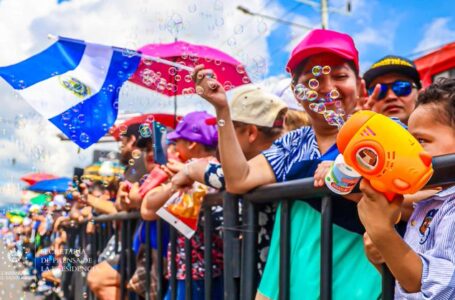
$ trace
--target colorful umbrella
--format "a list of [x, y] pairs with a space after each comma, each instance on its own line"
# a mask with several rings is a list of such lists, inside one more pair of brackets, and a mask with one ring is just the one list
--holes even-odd
[[95, 181], [111, 181], [115, 177], [119, 177], [124, 173], [124, 168], [118, 163], [110, 161], [106, 161], [101, 163], [96, 163], [85, 168], [84, 171], [83, 177], [90, 180]]
[[39, 195], [40, 194], [32, 191], [24, 190], [23, 189], [20, 201], [22, 204], [26, 204], [30, 202], [31, 199]]
[[[192, 81], [190, 73], [190, 69], [199, 64], [204, 64], [206, 68], [212, 69], [216, 73], [218, 81], [228, 90], [239, 85], [250, 83], [251, 81], [245, 70], [245, 67], [238, 61], [224, 52], [207, 46], [191, 44], [183, 41], [175, 41], [177, 42], [165, 44], [148, 44], [137, 50], [144, 55], [137, 70], [129, 80], [144, 87], [168, 96], [174, 96], [174, 114], [176, 117], [177, 109], [177, 95], [186, 95], [195, 93], [194, 83]], [[171, 63], [158, 62], [148, 57], [157, 57]], [[185, 67], [179, 67], [174, 64], [182, 65]], [[174, 124], [178, 123], [175, 117]]]
[[31, 185], [43, 180], [52, 179], [57, 178], [54, 175], [45, 173], [31, 173], [23, 176], [20, 179], [25, 182]]
[[72, 181], [71, 180], [70, 178], [62, 177], [63, 178], [58, 178], [46, 180], [41, 181], [29, 187], [29, 190], [33, 191], [44, 192], [51, 192], [62, 193], [68, 190]]
[[6, 216], [11, 223], [16, 224], [21, 224], [24, 218], [26, 217], [27, 213], [19, 209], [14, 209], [12, 210], [7, 212], [6, 215]]
[[191, 79], [190, 73], [186, 70], [177, 68], [160, 62], [155, 62], [145, 56], [157, 57], [189, 67], [193, 67], [199, 64], [204, 64], [206, 68], [212, 69], [217, 74], [218, 80], [227, 89], [251, 82], [247, 74], [243, 65], [238, 61], [224, 52], [207, 46], [192, 44], [182, 41], [177, 41], [173, 43], [163, 44], [149, 44], [142, 47], [138, 51], [145, 55], [142, 59], [138, 68], [129, 80], [144, 87], [154, 90], [162, 94], [170, 96], [195, 93], [194, 84]]
[[35, 197], [30, 200], [30, 204], [43, 205], [48, 205], [51, 200], [51, 196], [46, 194], [41, 194]]

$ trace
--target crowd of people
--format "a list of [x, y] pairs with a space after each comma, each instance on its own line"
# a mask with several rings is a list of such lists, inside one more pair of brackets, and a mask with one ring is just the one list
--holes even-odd
[[[185, 236], [178, 234], [175, 258], [168, 249], [170, 225], [164, 222], [160, 236], [157, 231], [158, 212], [175, 193], [194, 189], [197, 181], [213, 190], [225, 190], [234, 194], [243, 194], [259, 186], [314, 176], [314, 187], [322, 187], [328, 169], [340, 152], [336, 145], [340, 117], [344, 120], [359, 110], [370, 110], [391, 118], [409, 131], [431, 156], [455, 153], [455, 79], [441, 79], [423, 89], [419, 74], [413, 62], [401, 56], [389, 55], [374, 63], [361, 77], [357, 50], [351, 36], [334, 31], [316, 29], [307, 34], [292, 52], [286, 68], [292, 79], [291, 86], [304, 112], [294, 112], [276, 95], [259, 86], [248, 84], [237, 88], [229, 101], [214, 72], [199, 64], [192, 75], [197, 93], [214, 107], [216, 116], [200, 111], [188, 113], [167, 135], [167, 163], [159, 165], [155, 156], [157, 144], [152, 135], [144, 135], [142, 124], [131, 124], [121, 133], [120, 161], [125, 167], [125, 176], [108, 181], [80, 179], [65, 195], [54, 195], [54, 201], [44, 206], [29, 206], [27, 218], [3, 234], [6, 246], [23, 254], [24, 273], [33, 277], [28, 285], [40, 293], [60, 284], [64, 271], [65, 244], [68, 240], [68, 228], [63, 225], [89, 220], [99, 214], [113, 214], [123, 211], [139, 211], [142, 219], [137, 225], [131, 247], [139, 260], [145, 255], [145, 221], [151, 223], [150, 246], [153, 264], [150, 269], [138, 266], [132, 278], [128, 279], [127, 288], [143, 297], [146, 291], [144, 273], [151, 272], [150, 297], [156, 300], [158, 275], [169, 279], [169, 262], [174, 258], [177, 268], [176, 299], [185, 299], [185, 276], [191, 271], [193, 299], [204, 299], [204, 275], [209, 266], [213, 279], [211, 299], [223, 299], [223, 278], [223, 206], [212, 206], [212, 266], [205, 265], [203, 252], [205, 219], [200, 217], [194, 235], [190, 238], [192, 253], [185, 253]], [[396, 279], [395, 299], [455, 299], [455, 239], [451, 233], [455, 230], [455, 186], [448, 185], [422, 190], [412, 195], [397, 196], [391, 203], [362, 178], [359, 193], [333, 196], [333, 271], [332, 292], [335, 299], [380, 299], [382, 265], [386, 264]], [[320, 229], [321, 211], [320, 198], [293, 202], [291, 212], [290, 253], [290, 299], [320, 299]], [[275, 203], [258, 205], [257, 273], [260, 277], [256, 299], [279, 299], [280, 203], [278, 198]], [[118, 241], [112, 236], [93, 267], [87, 268], [87, 284], [98, 299], [119, 299], [122, 282], [119, 270], [120, 261]], [[166, 274], [158, 274], [157, 260], [163, 260]], [[95, 225], [88, 221], [85, 233], [93, 234]], [[160, 254], [157, 250], [159, 236], [166, 249]], [[187, 270], [185, 264], [186, 255], [191, 255], [191, 270]], [[144, 177], [136, 167], [139, 163], [145, 167]], [[165, 298], [172, 298], [169, 286]], [[298, 87], [304, 85], [303, 98]]]

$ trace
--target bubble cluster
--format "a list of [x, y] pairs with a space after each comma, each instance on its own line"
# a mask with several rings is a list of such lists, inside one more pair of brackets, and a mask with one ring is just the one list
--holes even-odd
[[[309, 79], [306, 85], [301, 83], [297, 84], [294, 88], [294, 95], [299, 102], [306, 101], [310, 102], [309, 105], [309, 109], [317, 113], [322, 115], [329, 125], [335, 126], [340, 129], [345, 122], [343, 118], [346, 114], [342, 106], [341, 98], [340, 92], [335, 88], [333, 89], [322, 97], [320, 97], [318, 90], [320, 86], [320, 80], [325, 80], [321, 77], [319, 80], [315, 77], [319, 77], [323, 75], [329, 75], [331, 71], [331, 67], [328, 65], [322, 66], [316, 65], [311, 68], [311, 73], [314, 77]], [[329, 106], [335, 105], [335, 109], [328, 109]]]

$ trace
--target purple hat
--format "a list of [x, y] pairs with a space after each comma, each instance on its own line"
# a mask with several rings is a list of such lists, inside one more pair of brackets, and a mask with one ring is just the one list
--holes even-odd
[[214, 117], [206, 112], [204, 111], [199, 111], [187, 114], [183, 119], [177, 126], [175, 130], [167, 135], [167, 138], [170, 140], [183, 139], [194, 142], [200, 143], [207, 146], [212, 147], [216, 147], [218, 142], [218, 138], [217, 129], [215, 125], [212, 121]]

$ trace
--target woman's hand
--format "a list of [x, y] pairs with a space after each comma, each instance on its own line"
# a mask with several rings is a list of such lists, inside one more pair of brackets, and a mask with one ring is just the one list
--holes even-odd
[[195, 89], [197, 94], [206, 100], [214, 106], [216, 110], [221, 109], [227, 108], [228, 104], [227, 100], [226, 93], [221, 83], [217, 81], [216, 76], [212, 70], [208, 69], [204, 69], [204, 65], [201, 64], [196, 66], [192, 75], [193, 80], [195, 83]]
[[318, 166], [314, 174], [314, 187], [321, 187], [325, 185], [325, 177], [329, 171], [334, 162], [332, 161], [322, 161]]

